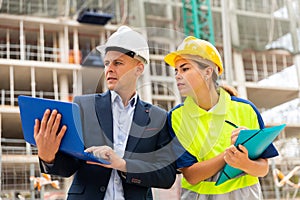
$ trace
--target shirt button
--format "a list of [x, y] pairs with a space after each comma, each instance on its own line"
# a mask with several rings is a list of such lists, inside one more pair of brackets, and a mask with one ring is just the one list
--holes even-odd
[[105, 192], [106, 189], [105, 186], [101, 186], [100, 189], [101, 192]]

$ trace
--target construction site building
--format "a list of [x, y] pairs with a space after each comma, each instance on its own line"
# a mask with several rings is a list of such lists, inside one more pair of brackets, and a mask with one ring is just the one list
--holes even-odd
[[[0, 155], [1, 199], [65, 199], [72, 178], [63, 178], [52, 175], [51, 179], [60, 181], [60, 190], [56, 189], [49, 185], [43, 186], [39, 192], [30, 177], [41, 178], [36, 149], [24, 141], [17, 99], [19, 95], [47, 98], [64, 101], [73, 101], [73, 96], [106, 91], [103, 75], [104, 68], [100, 55], [94, 50], [97, 45], [104, 44], [107, 38], [121, 25], [126, 24], [139, 31], [148, 39], [151, 61], [141, 78], [137, 90], [142, 99], [169, 110], [182, 101], [176, 86], [173, 69], [167, 66], [163, 59], [168, 52], [173, 51], [185, 36], [185, 30], [191, 22], [187, 21], [188, 13], [196, 10], [199, 17], [197, 23], [190, 29], [199, 28], [200, 32], [210, 34], [207, 40], [211, 40], [220, 52], [223, 59], [225, 72], [220, 78], [220, 82], [234, 86], [242, 97], [248, 99], [254, 103], [261, 113], [267, 126], [271, 126], [284, 123], [288, 125], [276, 140], [275, 144], [281, 155], [270, 161], [270, 173], [265, 177], [260, 179], [265, 199], [274, 199], [298, 197], [298, 188], [287, 183], [280, 187], [274, 182], [273, 169], [280, 169], [285, 175], [300, 164], [299, 136], [300, 132], [300, 104], [299, 100], [300, 90], [300, 22], [300, 0], [191, 0], [115, 0], [0, 0], [0, 125], [1, 151]], [[175, 185], [170, 191], [154, 190], [154, 199], [178, 198], [179, 185]], [[296, 172], [290, 182], [298, 184], [300, 174]], [[86, 20], [82, 19], [83, 15], [92, 17]]]

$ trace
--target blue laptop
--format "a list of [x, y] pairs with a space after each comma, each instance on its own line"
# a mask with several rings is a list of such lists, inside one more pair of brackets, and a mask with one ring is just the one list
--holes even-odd
[[62, 115], [61, 126], [66, 124], [67, 129], [60, 146], [58, 150], [82, 160], [97, 162], [104, 164], [111, 164], [107, 161], [96, 157], [90, 153], [84, 152], [85, 147], [84, 145], [82, 133], [82, 127], [80, 115], [80, 110], [78, 105], [74, 103], [69, 102], [65, 102], [48, 99], [29, 97], [31, 96], [24, 96], [20, 95], [18, 98], [18, 102], [20, 111], [20, 115], [22, 124], [23, 133], [25, 141], [32, 145], [36, 146], [34, 138], [34, 129], [35, 119], [41, 120], [43, 116], [46, 109], [54, 110], [55, 109]]

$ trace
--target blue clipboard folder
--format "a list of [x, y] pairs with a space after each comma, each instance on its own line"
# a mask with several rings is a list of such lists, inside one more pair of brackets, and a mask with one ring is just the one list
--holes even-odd
[[61, 126], [66, 124], [67, 129], [60, 146], [58, 150], [82, 160], [91, 161], [100, 163], [105, 164], [111, 164], [107, 161], [96, 157], [90, 153], [84, 152], [85, 147], [84, 145], [82, 133], [82, 127], [80, 115], [80, 110], [78, 105], [74, 103], [68, 102], [57, 101], [49, 99], [36, 98], [27, 96], [20, 95], [18, 98], [18, 101], [23, 132], [24, 137], [25, 141], [29, 143], [34, 146], [36, 146], [34, 135], [34, 129], [35, 119], [41, 120], [43, 116], [46, 109], [54, 110], [55, 109], [62, 115], [61, 122]]
[[[248, 151], [248, 155], [251, 160], [256, 159], [260, 157], [260, 156], [265, 150], [276, 138], [284, 128], [287, 125], [284, 124], [280, 125], [267, 128], [255, 130], [241, 130], [236, 141], [235, 145], [236, 147], [240, 144], [246, 147]], [[230, 165], [226, 164], [222, 170], [219, 176], [215, 185], [217, 186], [243, 173], [243, 171], [239, 169], [230, 166]]]

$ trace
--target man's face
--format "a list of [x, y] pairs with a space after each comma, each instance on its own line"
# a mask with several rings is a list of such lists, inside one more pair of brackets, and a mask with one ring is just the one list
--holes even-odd
[[116, 92], [120, 90], [127, 90], [131, 88], [135, 88], [136, 81], [138, 76], [136, 72], [139, 61], [128, 56], [120, 52], [116, 51], [108, 51], [105, 56], [104, 58], [105, 72], [106, 81], [108, 89], [116, 91]]

